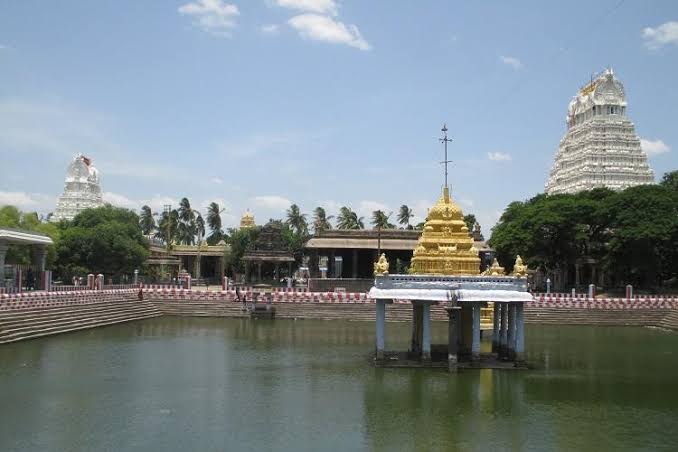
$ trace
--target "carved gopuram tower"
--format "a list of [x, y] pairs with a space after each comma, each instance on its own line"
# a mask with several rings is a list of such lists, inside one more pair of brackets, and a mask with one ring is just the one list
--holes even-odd
[[634, 126], [627, 116], [627, 101], [623, 85], [614, 75], [613, 70], [609, 69], [591, 79], [590, 83], [584, 86], [569, 104], [567, 118], [567, 131], [561, 142], [548, 180], [545, 186], [545, 192], [550, 195], [573, 193], [598, 187], [605, 187], [615, 190], [622, 190], [629, 187], [654, 183], [654, 174], [648, 164], [646, 155], [641, 148]]

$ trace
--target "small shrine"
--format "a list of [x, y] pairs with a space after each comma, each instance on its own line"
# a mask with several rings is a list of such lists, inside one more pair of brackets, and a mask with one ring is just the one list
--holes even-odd
[[[292, 266], [295, 261], [294, 255], [285, 243], [282, 236], [282, 231], [283, 227], [281, 222], [272, 220], [261, 228], [261, 230], [253, 246], [245, 252], [242, 258], [246, 266], [246, 283], [257, 282], [257, 283], [268, 282], [279, 283], [281, 276], [281, 265], [286, 266], [286, 277], [292, 277]], [[256, 274], [252, 275], [252, 269], [256, 269]]]
[[[523, 304], [533, 299], [527, 290], [527, 268], [518, 255], [511, 275], [507, 275], [496, 259], [484, 273], [480, 273], [480, 260], [473, 238], [464, 221], [461, 209], [451, 198], [447, 181], [447, 130], [444, 126], [445, 160], [445, 183], [441, 197], [428, 213], [421, 236], [414, 250], [409, 274], [391, 274], [386, 256], [382, 254], [374, 265], [374, 285], [370, 290], [369, 297], [376, 300], [376, 342], [375, 365], [387, 367], [447, 367], [451, 372], [460, 367], [487, 368], [510, 368], [524, 366], [524, 323]], [[388, 351], [385, 346], [385, 322], [387, 305], [395, 301], [412, 303], [412, 329], [409, 351]], [[448, 344], [431, 344], [431, 307], [440, 305], [445, 309], [448, 317]], [[488, 329], [492, 331], [492, 348], [490, 353], [481, 353], [481, 329], [483, 316], [489, 323]]]

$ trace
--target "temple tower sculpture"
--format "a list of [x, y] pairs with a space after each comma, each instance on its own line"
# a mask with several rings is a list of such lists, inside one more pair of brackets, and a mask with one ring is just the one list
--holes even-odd
[[252, 215], [248, 209], [242, 216], [240, 222], [240, 228], [242, 229], [246, 229], [251, 228], [256, 226], [255, 221], [253, 214]]
[[480, 273], [480, 259], [477, 249], [473, 246], [474, 241], [463, 219], [463, 213], [457, 204], [453, 202], [450, 196], [448, 187], [444, 187], [442, 196], [438, 201], [429, 211], [423, 230], [413, 254], [411, 265], [411, 273], [418, 274], [445, 275], [476, 275]]
[[91, 159], [79, 153], [74, 158], [68, 167], [67, 172], [64, 191], [58, 200], [55, 212], [50, 221], [71, 220], [81, 211], [90, 208], [100, 207], [104, 205], [102, 197], [98, 170], [93, 165]]
[[647, 157], [641, 148], [633, 123], [627, 118], [627, 101], [623, 85], [615, 76], [610, 68], [595, 77], [581, 89], [569, 104], [567, 118], [567, 131], [560, 143], [550, 175], [545, 187], [546, 194], [553, 195], [588, 190], [598, 187], [605, 187], [615, 190], [622, 190], [629, 187], [654, 183], [654, 174], [647, 161]]

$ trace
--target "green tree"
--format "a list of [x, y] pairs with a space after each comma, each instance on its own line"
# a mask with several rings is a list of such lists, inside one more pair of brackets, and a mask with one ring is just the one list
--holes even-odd
[[162, 214], [155, 234], [155, 238], [168, 245], [177, 240], [178, 234], [179, 215], [176, 209], [173, 209], [168, 212], [164, 211]]
[[386, 214], [381, 210], [377, 210], [372, 212], [372, 217], [371, 222], [375, 230], [376, 229], [392, 229], [396, 227], [388, 221], [392, 213]]
[[205, 235], [206, 230], [205, 229], [205, 223], [202, 216], [199, 212], [195, 211], [195, 232], [197, 236], [197, 243], [200, 244], [202, 243], [202, 240]]
[[195, 239], [197, 234], [196, 215], [196, 211], [192, 208], [189, 200], [185, 197], [180, 200], [179, 208], [177, 209], [179, 222], [177, 226], [177, 239], [179, 243], [186, 245], [191, 245], [195, 244]]
[[671, 190], [678, 192], [678, 170], [673, 170], [675, 171], [669, 172], [664, 174], [660, 183], [663, 186]]
[[75, 271], [80, 274], [88, 273], [112, 275], [118, 277], [123, 274], [129, 274], [143, 265], [148, 255], [148, 243], [142, 232], [137, 214], [129, 210], [107, 206], [84, 210], [77, 215], [70, 224], [64, 224], [57, 249], [57, 259], [58, 273], [68, 281]]
[[292, 204], [286, 213], [287, 217], [285, 224], [291, 228], [295, 233], [302, 235], [306, 235], [308, 231], [308, 226], [306, 218], [306, 215], [301, 213], [298, 205]]
[[473, 231], [474, 226], [477, 222], [476, 218], [474, 214], [468, 214], [463, 217], [463, 219], [469, 231]]
[[227, 262], [234, 272], [243, 273], [245, 270], [245, 265], [242, 259], [244, 252], [253, 247], [258, 237], [261, 230], [260, 226], [250, 228], [230, 229], [229, 242], [231, 247], [229, 255], [227, 257]]
[[411, 209], [406, 205], [404, 204], [400, 206], [399, 212], [397, 218], [399, 224], [405, 229], [412, 229], [412, 226], [410, 224], [410, 220], [414, 215]]
[[[60, 235], [58, 225], [54, 223], [47, 223], [42, 221], [36, 212], [23, 212], [14, 206], [7, 205], [0, 207], [0, 227], [26, 230], [39, 232], [47, 235], [51, 238], [55, 244], [48, 247], [47, 266], [52, 267], [56, 259], [55, 246], [58, 242]], [[27, 265], [31, 263], [31, 258], [30, 247], [26, 246], [10, 245], [6, 255], [6, 262], [11, 263]]]
[[364, 229], [363, 217], [359, 217], [356, 212], [349, 208], [343, 205], [340, 209], [339, 214], [337, 218], [337, 229]]
[[140, 225], [143, 234], [147, 236], [152, 234], [156, 227], [156, 223], [151, 209], [148, 205], [144, 205], [141, 209], [140, 216]]
[[210, 229], [210, 234], [207, 238], [208, 245], [215, 245], [223, 239], [225, 235], [222, 226], [221, 213], [226, 209], [221, 209], [217, 203], [213, 202], [209, 205], [207, 212], [207, 224]]
[[332, 229], [332, 224], [331, 226], [330, 220], [334, 216], [327, 216], [325, 209], [321, 207], [316, 207], [314, 211], [313, 224], [314, 232], [317, 233]]
[[612, 273], [621, 276], [621, 283], [629, 283], [643, 287], [660, 287], [664, 281], [678, 276], [678, 192], [668, 185], [644, 185], [630, 188], [605, 199], [605, 212], [610, 221], [610, 236], [606, 261], [606, 268]]

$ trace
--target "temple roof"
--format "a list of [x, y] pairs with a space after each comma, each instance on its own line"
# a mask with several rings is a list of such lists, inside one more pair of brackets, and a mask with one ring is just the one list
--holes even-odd
[[480, 271], [480, 259], [472, 237], [464, 221], [461, 209], [451, 198], [448, 187], [444, 187], [442, 196], [438, 201], [429, 211], [422, 234], [414, 251], [411, 266], [412, 273], [419, 274], [448, 275], [477, 275]]

